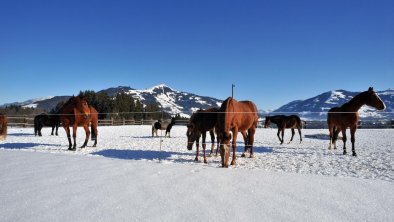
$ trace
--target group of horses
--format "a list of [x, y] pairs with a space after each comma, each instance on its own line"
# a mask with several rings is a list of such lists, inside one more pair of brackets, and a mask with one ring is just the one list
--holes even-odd
[[[243, 136], [245, 144], [245, 150], [241, 157], [245, 157], [249, 148], [250, 150], [250, 158], [254, 156], [253, 142], [257, 124], [257, 109], [254, 103], [249, 101], [237, 101], [229, 96], [223, 103], [219, 109], [215, 108], [204, 110], [199, 110], [192, 115], [187, 126], [187, 131], [188, 143], [187, 147], [190, 151], [195, 141], [196, 143], [196, 156], [195, 160], [198, 161], [199, 151], [199, 138], [202, 136], [204, 162], [207, 163], [206, 156], [206, 132], [210, 131], [212, 145], [210, 155], [213, 156], [214, 144], [214, 131], [217, 135], [217, 149], [220, 149], [222, 167], [229, 167], [230, 141], [232, 139], [232, 144], [233, 153], [231, 165], [235, 165], [236, 161], [236, 154], [235, 156], [237, 136], [239, 131]], [[352, 148], [352, 155], [357, 156], [355, 149], [355, 133], [358, 126], [358, 122], [359, 116], [358, 111], [364, 104], [383, 111], [386, 107], [384, 103], [371, 86], [368, 90], [357, 95], [348, 102], [339, 107], [334, 107], [329, 110], [327, 120], [330, 140], [329, 149], [334, 145], [334, 149], [336, 149], [336, 141], [340, 132], [342, 132], [343, 148], [343, 154], [346, 155], [346, 143], [347, 139], [346, 134], [346, 129], [350, 128]], [[298, 130], [300, 138], [300, 144], [302, 141], [302, 137], [301, 133], [302, 123], [299, 117], [295, 115], [288, 116], [282, 115], [267, 116], [265, 122], [265, 127], [269, 127], [271, 122], [277, 125], [278, 131], [277, 135], [281, 144], [284, 142], [284, 129], [291, 128], [292, 135], [289, 143], [292, 142], [296, 129]]]
[[[42, 136], [41, 130], [44, 126], [48, 126], [52, 127], [52, 131], [51, 135], [54, 135], [54, 129], [56, 129], [56, 135], [58, 135], [58, 129], [61, 123], [66, 132], [69, 144], [69, 150], [76, 151], [76, 138], [78, 125], [84, 128], [86, 135], [85, 141], [81, 147], [82, 148], [86, 147], [91, 134], [91, 138], [94, 142], [93, 147], [97, 146], [98, 124], [98, 114], [97, 110], [93, 107], [89, 105], [85, 97], [81, 96], [73, 96], [61, 107], [57, 113], [51, 114], [45, 114], [45, 113], [37, 115], [34, 119], [34, 132], [36, 136]], [[71, 140], [71, 134], [70, 125], [73, 130], [72, 138], [73, 136], [73, 143]], [[90, 124], [90, 130], [88, 129]]]
[[[215, 132], [217, 139], [217, 146], [216, 155], [220, 152], [222, 167], [228, 167], [230, 154], [232, 149], [232, 158], [231, 165], [236, 165], [236, 150], [237, 136], [239, 132], [242, 134], [245, 146], [242, 157], [245, 157], [250, 149], [250, 157], [254, 158], [254, 135], [256, 131], [258, 119], [258, 111], [256, 105], [250, 101], [238, 101], [230, 97], [222, 103], [221, 108], [212, 108], [195, 112], [191, 117], [187, 125], [187, 149], [191, 150], [194, 143], [196, 143], [196, 155], [195, 160], [198, 161], [199, 153], [199, 140], [202, 135], [202, 143], [204, 163], [207, 163], [206, 156], [206, 134], [209, 130], [212, 144], [210, 156], [213, 155], [215, 143]], [[97, 146], [98, 126], [98, 113], [96, 109], [89, 105], [85, 97], [81, 96], [73, 96], [62, 106], [58, 113], [50, 115], [44, 114], [36, 116], [34, 123], [34, 128], [35, 134], [41, 136], [41, 130], [43, 126], [52, 126], [52, 136], [55, 127], [57, 135], [57, 129], [61, 123], [66, 132], [69, 144], [68, 150], [76, 151], [76, 135], [78, 126], [83, 126], [86, 134], [86, 138], [81, 148], [86, 147], [90, 136], [94, 142], [93, 147]], [[355, 133], [358, 126], [358, 111], [364, 104], [383, 111], [386, 107], [384, 103], [371, 86], [368, 90], [357, 95], [348, 102], [339, 107], [331, 108], [328, 112], [327, 122], [329, 131], [329, 150], [333, 145], [336, 150], [336, 143], [339, 133], [342, 132], [343, 148], [343, 155], [347, 154], [346, 147], [347, 136], [346, 135], [346, 129], [350, 128], [351, 141], [352, 145], [352, 155], [357, 156], [355, 149]], [[302, 140], [301, 129], [302, 123], [299, 117], [295, 115], [288, 116], [280, 115], [275, 116], [266, 116], [265, 127], [269, 127], [271, 123], [277, 124], [278, 130], [277, 135], [281, 144], [284, 144], [284, 129], [291, 128], [292, 134], [290, 142], [292, 142], [296, 129], [298, 130], [301, 144]], [[170, 136], [170, 131], [176, 120], [172, 118], [171, 122], [156, 122], [152, 124], [152, 136], [157, 135], [157, 129], [166, 130], [165, 136]], [[4, 140], [7, 134], [7, 116], [0, 114], [0, 140]], [[71, 140], [71, 134], [70, 125], [73, 129], [73, 143]]]

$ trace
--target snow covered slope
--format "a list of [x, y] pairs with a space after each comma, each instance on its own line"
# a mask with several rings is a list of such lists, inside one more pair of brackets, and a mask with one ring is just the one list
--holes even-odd
[[[276, 113], [293, 113], [300, 114], [304, 119], [319, 120], [326, 120], [326, 114], [329, 109], [333, 107], [340, 106], [345, 103], [352, 99], [356, 95], [361, 92], [351, 92], [344, 90], [333, 90], [305, 100], [299, 100], [293, 101], [273, 111]], [[368, 119], [390, 119], [394, 118], [393, 114], [394, 110], [394, 89], [390, 89], [383, 91], [378, 91], [377, 93], [385, 103], [387, 108], [385, 112], [379, 111], [371, 107], [365, 106], [362, 107], [359, 112], [361, 118]]]
[[201, 96], [191, 93], [178, 91], [164, 84], [161, 84], [146, 90], [134, 90], [132, 89], [126, 92], [131, 95], [145, 104], [158, 104], [167, 112], [174, 114], [180, 113], [182, 117], [183, 116], [188, 117], [195, 111], [199, 109], [205, 109], [211, 107], [220, 107], [222, 100], [216, 99], [211, 97]]

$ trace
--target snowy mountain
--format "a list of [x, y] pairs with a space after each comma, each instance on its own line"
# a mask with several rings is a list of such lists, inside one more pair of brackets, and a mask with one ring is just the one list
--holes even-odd
[[[356, 95], [361, 92], [352, 92], [344, 90], [333, 90], [305, 100], [299, 100], [293, 101], [275, 110], [275, 114], [280, 113], [289, 115], [292, 113], [299, 114], [303, 119], [318, 120], [326, 120], [327, 116], [327, 111], [333, 107], [340, 106], [345, 103], [352, 99]], [[377, 91], [377, 93], [380, 97], [386, 104], [386, 111], [378, 111], [372, 107], [364, 106], [359, 110], [360, 118], [367, 119], [390, 119], [394, 118], [393, 114], [394, 108], [394, 89], [390, 89], [383, 91]]]
[[[97, 92], [100, 93], [105, 93], [112, 97], [116, 96], [117, 93], [124, 92], [139, 100], [144, 104], [157, 104], [162, 107], [164, 111], [173, 114], [180, 114], [181, 116], [188, 117], [195, 111], [199, 109], [205, 109], [209, 107], [219, 107], [223, 100], [205, 96], [201, 96], [191, 93], [178, 91], [164, 84], [160, 84], [149, 89], [143, 90], [139, 90], [124, 86], [109, 88]], [[18, 102], [9, 104], [5, 104], [0, 107], [15, 105], [19, 105], [25, 107], [41, 108], [48, 111], [55, 107], [59, 102], [67, 100], [71, 96], [56, 96], [54, 97], [50, 97], [30, 100], [23, 102]]]
[[181, 116], [188, 117], [194, 112], [200, 109], [205, 109], [209, 107], [219, 107], [223, 101], [218, 99], [210, 97], [196, 95], [196, 94], [185, 92], [181, 92], [171, 88], [165, 84], [161, 84], [146, 90], [139, 90], [131, 89], [125, 92], [130, 95], [134, 98], [140, 100], [144, 104], [157, 104], [163, 108], [163, 110], [172, 114], [180, 114]]
[[32, 99], [22, 102], [7, 103], [7, 104], [0, 105], [0, 109], [2, 107], [13, 106], [13, 105], [17, 106], [21, 106], [27, 108], [40, 108], [49, 111], [53, 108], [60, 102], [65, 101], [71, 97], [72, 96], [51, 96], [49, 97], [48, 97]]

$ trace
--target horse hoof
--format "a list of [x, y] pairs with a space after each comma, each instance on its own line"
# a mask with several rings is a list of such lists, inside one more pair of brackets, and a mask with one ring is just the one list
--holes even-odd
[[252, 154], [251, 153], [250, 158], [254, 158], [254, 154]]
[[69, 151], [76, 151], [76, 148], [68, 148]]
[[240, 156], [242, 157], [246, 157], [245, 153], [244, 153]]
[[208, 161], [204, 160], [204, 163], [207, 164], [207, 162]]
[[357, 155], [354, 151], [352, 155], [353, 156], [355, 156], [356, 158]]
[[348, 153], [345, 151], [344, 150], [343, 155], [346, 155]]
[[195, 158], [194, 161], [198, 162], [199, 161], [198, 158]]

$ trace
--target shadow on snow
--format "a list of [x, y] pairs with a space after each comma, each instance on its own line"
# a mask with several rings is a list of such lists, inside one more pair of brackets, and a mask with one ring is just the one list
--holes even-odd
[[124, 150], [109, 149], [105, 150], [99, 151], [90, 154], [94, 155], [98, 155], [110, 158], [124, 159], [129, 160], [146, 160], [165, 159], [170, 159], [172, 155], [189, 155], [189, 154], [177, 152], [160, 151], [146, 150]]
[[61, 146], [57, 144], [50, 144], [32, 143], [3, 143], [5, 144], [0, 144], [0, 148], [9, 149], [27, 149], [34, 148], [40, 146]]

